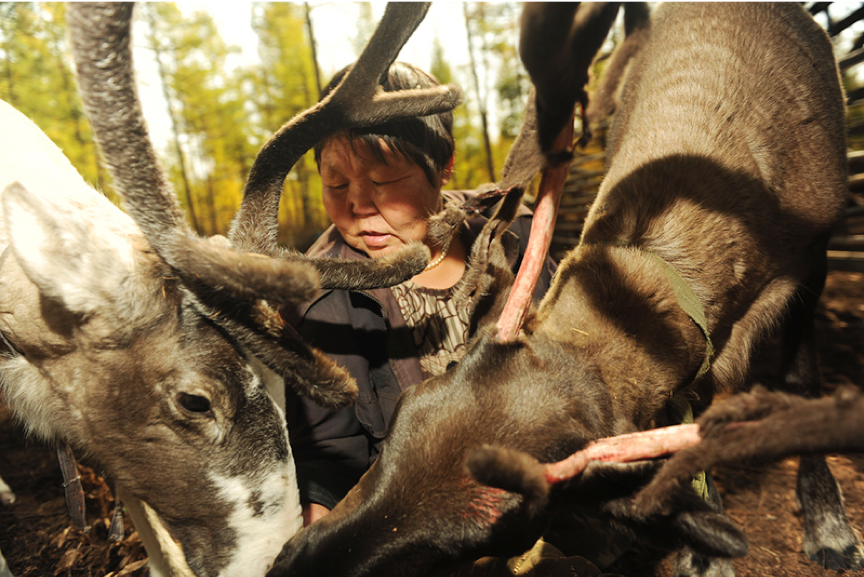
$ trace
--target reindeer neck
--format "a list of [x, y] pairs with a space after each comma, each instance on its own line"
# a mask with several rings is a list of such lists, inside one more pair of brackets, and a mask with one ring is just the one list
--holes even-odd
[[555, 339], [574, 343], [585, 351], [592, 364], [610, 389], [620, 417], [640, 427], [651, 426], [654, 418], [672, 395], [692, 384], [706, 360], [707, 340], [699, 324], [705, 326], [704, 318], [698, 323], [692, 319], [692, 304], [682, 304], [681, 289], [670, 278], [669, 264], [648, 251], [615, 243], [582, 244], [562, 262], [553, 284], [538, 313], [534, 330]]
[[793, 255], [798, 248], [796, 234], [800, 226], [777, 211], [773, 195], [767, 195], [758, 180], [748, 177], [746, 171], [727, 169], [713, 158], [669, 154], [665, 156], [655, 151], [646, 157], [630, 158], [619, 153], [587, 217], [581, 242], [590, 244], [622, 242], [655, 251], [691, 284], [705, 310], [708, 324], [718, 346], [731, 327], [718, 325], [724, 320], [740, 318], [765, 286], [780, 274], [786, 274], [801, 266]]

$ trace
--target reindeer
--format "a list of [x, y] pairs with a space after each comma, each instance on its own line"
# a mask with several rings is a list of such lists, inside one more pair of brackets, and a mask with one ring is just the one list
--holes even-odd
[[[813, 314], [826, 274], [825, 244], [847, 201], [844, 98], [829, 38], [797, 4], [661, 4], [648, 22], [644, 6], [627, 5], [628, 40], [607, 68], [617, 70], [621, 86], [608, 147], [608, 172], [586, 221], [580, 244], [562, 261], [551, 288], [535, 312], [526, 310], [532, 275], [520, 273], [509, 293], [488, 288], [505, 286], [496, 239], [521, 196], [519, 175], [489, 226], [485, 250], [474, 254], [464, 294], [475, 300], [477, 335], [460, 365], [403, 393], [379, 459], [329, 515], [300, 532], [287, 544], [269, 575], [417, 575], [443, 571], [482, 555], [519, 555], [544, 533], [579, 553], [559, 528], [575, 514], [599, 517], [625, 537], [643, 539], [670, 551], [688, 547], [678, 558], [679, 575], [732, 574], [729, 558], [747, 553], [747, 539], [727, 518], [709, 482], [705, 499], [686, 487], [634, 507], [634, 496], [658, 469], [655, 463], [591, 466], [575, 478], [551, 484], [537, 464], [556, 462], [596, 440], [670, 424], [670, 400], [698, 396], [707, 403], [715, 391], [743, 387], [753, 347], [774, 330], [783, 331], [783, 379], [789, 391], [815, 397], [821, 386], [813, 345]], [[552, 224], [570, 149], [574, 103], [584, 104], [587, 68], [616, 15], [617, 5], [527, 4], [523, 12], [520, 53], [535, 86], [536, 120], [525, 124], [546, 165], [534, 224]], [[822, 456], [802, 456], [797, 491], [804, 519], [804, 550], [811, 559], [833, 569], [861, 567], [864, 549], [845, 518], [840, 490]], [[542, 230], [531, 233], [541, 255], [550, 235]]]
[[3, 190], [0, 220], [0, 384], [5, 398], [33, 436], [69, 445], [97, 462], [114, 481], [151, 554], [151, 573], [189, 573], [181, 560], [152, 565], [161, 546], [177, 553], [177, 541], [196, 576], [263, 575], [285, 542], [303, 523], [283, 408], [286, 385], [330, 407], [351, 403], [357, 388], [347, 373], [302, 341], [277, 313], [277, 306], [309, 300], [319, 286], [347, 288], [390, 286], [421, 271], [428, 261], [428, 249], [414, 245], [393, 258], [366, 263], [311, 261], [276, 245], [277, 214], [283, 180], [295, 161], [317, 141], [345, 128], [452, 109], [462, 97], [456, 87], [378, 95], [376, 83], [425, 14], [428, 5], [408, 4], [389, 7], [368, 48], [338, 89], [330, 97], [282, 127], [263, 148], [255, 161], [228, 239], [205, 240], [192, 233], [155, 157], [138, 101], [130, 52], [132, 4], [70, 4], [69, 30], [81, 96], [96, 138], [129, 216], [85, 183], [57, 147], [26, 116], [0, 102], [0, 186]]

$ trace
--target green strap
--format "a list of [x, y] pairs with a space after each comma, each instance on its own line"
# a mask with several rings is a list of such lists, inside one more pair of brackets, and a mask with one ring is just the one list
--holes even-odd
[[[710, 338], [705, 312], [701, 302], [695, 292], [686, 280], [681, 277], [676, 269], [654, 251], [626, 243], [620, 240], [612, 244], [616, 246], [637, 248], [655, 260], [663, 271], [672, 286], [680, 306], [700, 329], [706, 341], [706, 350], [704, 360], [693, 381], [697, 380], [706, 374], [710, 368], [710, 361], [714, 351], [713, 343]], [[676, 424], [689, 424], [694, 422], [692, 407], [684, 395], [679, 393], [673, 396], [667, 404], [667, 413], [670, 418], [670, 422]], [[691, 481], [692, 487], [703, 500], [708, 501], [708, 489], [706, 471], [700, 471], [694, 475]]]
[[[653, 251], [642, 248], [658, 262], [672, 285], [681, 307], [701, 330], [706, 340], [706, 349], [705, 358], [694, 380], [697, 380], [706, 374], [710, 368], [710, 360], [714, 351], [713, 344], [710, 338], [704, 309], [694, 290], [678, 273], [677, 270]], [[669, 403], [675, 407], [675, 412], [681, 413], [679, 423], [684, 424], [690, 424], [694, 422], [692, 407], [683, 395], [674, 395]], [[706, 471], [702, 470], [695, 474], [691, 480], [692, 487], [701, 498], [707, 502], [709, 497], [707, 484]]]
[[[683, 394], [679, 393], [672, 396], [666, 407], [670, 424], [692, 424], [694, 420], [693, 410], [689, 402]], [[691, 483], [694, 490], [706, 503], [709, 500], [706, 471], [698, 471], [692, 478]]]
[[713, 344], [710, 338], [705, 312], [700, 300], [690, 285], [679, 274], [675, 268], [652, 250], [639, 248], [654, 259], [660, 266], [673, 288], [680, 306], [687, 313], [702, 332], [706, 341], [706, 351], [704, 360], [694, 380], [697, 380], [706, 374], [710, 368], [710, 359], [714, 352]]
[[[701, 330], [706, 341], [706, 348], [705, 359], [693, 381], [697, 380], [706, 374], [710, 368], [710, 359], [714, 352], [713, 344], [710, 338], [705, 312], [701, 302], [695, 292], [686, 280], [681, 277], [675, 268], [653, 250], [629, 243], [621, 239], [606, 244], [617, 247], [628, 248], [636, 248], [655, 260], [670, 282], [680, 306]], [[603, 243], [589, 243], [593, 244], [605, 244]]]

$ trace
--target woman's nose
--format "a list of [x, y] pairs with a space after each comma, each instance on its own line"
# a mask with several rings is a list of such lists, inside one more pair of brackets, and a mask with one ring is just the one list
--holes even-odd
[[349, 187], [348, 199], [349, 207], [352, 213], [358, 216], [367, 216], [378, 211], [373, 199], [373, 192], [371, 184], [365, 183], [352, 183]]

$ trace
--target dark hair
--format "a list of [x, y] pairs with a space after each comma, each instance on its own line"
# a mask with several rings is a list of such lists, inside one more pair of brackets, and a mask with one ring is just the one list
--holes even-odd
[[[447, 167], [454, 153], [453, 124], [453, 114], [449, 111], [422, 117], [412, 117], [393, 120], [376, 126], [350, 129], [347, 134], [353, 148], [355, 142], [360, 141], [369, 149], [376, 160], [386, 162], [381, 143], [382, 141], [392, 150], [406, 157], [422, 168], [432, 186], [440, 186], [440, 175]], [[436, 87], [441, 85], [432, 75], [415, 66], [402, 62], [395, 62], [380, 83], [384, 90], [388, 92], [407, 89]], [[322, 99], [338, 85], [353, 65], [349, 65], [335, 74], [323, 91]], [[327, 139], [315, 145], [314, 149], [315, 159], [320, 168], [321, 153]]]

